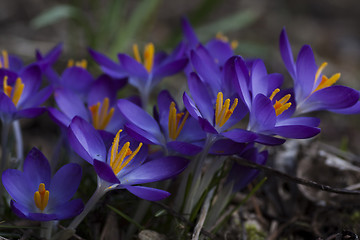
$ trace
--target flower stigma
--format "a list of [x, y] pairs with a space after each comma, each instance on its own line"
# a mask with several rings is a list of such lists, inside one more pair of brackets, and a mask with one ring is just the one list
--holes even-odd
[[111, 119], [114, 113], [114, 109], [113, 107], [109, 109], [109, 98], [105, 97], [102, 104], [99, 102], [89, 107], [90, 113], [91, 111], [92, 122], [95, 129], [100, 130], [104, 130], [107, 126]]
[[[183, 112], [179, 113], [177, 113], [175, 106], [175, 102], [172, 101], [169, 108], [168, 127], [169, 133], [169, 137], [173, 140], [175, 141], [179, 135], [190, 113], [186, 112], [185, 117]], [[182, 122], [181, 120], [182, 118]]]
[[229, 98], [225, 100], [225, 103], [223, 100], [223, 93], [221, 92], [219, 92], [217, 96], [215, 111], [215, 124], [220, 127], [221, 127], [226, 123], [233, 113], [238, 103], [238, 98], [235, 98], [230, 108], [230, 100]]
[[129, 164], [129, 163], [136, 155], [140, 150], [143, 144], [143, 143], [140, 142], [137, 148], [133, 151], [131, 151], [130, 147], [130, 142], [126, 142], [118, 152], [120, 136], [120, 134], [122, 131], [122, 129], [120, 129], [116, 135], [112, 144], [111, 151], [110, 161], [110, 165], [115, 175], [116, 175], [125, 167]]
[[[153, 43], [149, 43], [145, 46], [144, 53], [144, 60], [143, 64], [144, 66], [148, 72], [151, 72], [153, 65], [154, 60], [155, 48]], [[137, 44], [133, 44], [133, 51], [135, 59], [140, 63], [142, 63], [142, 62], [138, 46]]]
[[[279, 100], [276, 100], [274, 105], [273, 106], [275, 110], [276, 116], [280, 115], [281, 114], [291, 106], [291, 102], [288, 102], [291, 96], [291, 94], [287, 94]], [[276, 88], [273, 92], [269, 98], [272, 102], [273, 99], [280, 90], [279, 88]]]
[[17, 78], [16, 82], [14, 87], [9, 86], [7, 80], [8, 80], [8, 76], [4, 76], [3, 83], [3, 90], [6, 95], [10, 98], [11, 98], [15, 106], [17, 106], [18, 102], [19, 101], [22, 94], [24, 88], [24, 84], [22, 82], [21, 78]]
[[[322, 74], [320, 83], [317, 86], [312, 92], [313, 93], [321, 89], [332, 86], [334, 84], [338, 81], [341, 75], [340, 73], [336, 73], [329, 78], [327, 76], [323, 75]], [[315, 76], [314, 87], [315, 87], [318, 80], [321, 74], [324, 69], [328, 64], [327, 62], [324, 62], [318, 69]]]
[[9, 63], [9, 59], [8, 52], [6, 50], [2, 50], [1, 55], [2, 53], [2, 63], [0, 60], [0, 69], [2, 68], [9, 69], [10, 65]]
[[68, 62], [67, 66], [68, 68], [76, 66], [77, 67], [84, 68], [82, 69], [87, 69], [87, 60], [83, 59], [80, 61], [74, 61], [73, 59], [69, 59]]
[[44, 209], [45, 209], [48, 203], [49, 197], [49, 191], [45, 189], [45, 185], [44, 183], [40, 183], [39, 185], [38, 192], [37, 190], [34, 194], [34, 200], [37, 208], [41, 210], [42, 213]]

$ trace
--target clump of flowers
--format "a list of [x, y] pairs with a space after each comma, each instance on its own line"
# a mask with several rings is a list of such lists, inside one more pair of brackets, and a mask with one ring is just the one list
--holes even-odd
[[[24, 67], [20, 60], [4, 51], [0, 56], [0, 118], [2, 122], [2, 157], [1, 161], [2, 183], [11, 198], [10, 207], [17, 216], [34, 221], [47, 222], [75, 217], [65, 229], [57, 233], [55, 239], [68, 239], [106, 193], [113, 190], [126, 190], [139, 198], [150, 201], [160, 201], [172, 195], [168, 203], [189, 222], [196, 224], [194, 229], [185, 228], [176, 232], [185, 236], [193, 230], [193, 239], [198, 239], [201, 228], [210, 226], [216, 223], [234, 192], [241, 190], [259, 174], [258, 170], [242, 166], [229, 159], [233, 156], [264, 165], [269, 155], [266, 147], [283, 144], [288, 138], [297, 139], [311, 138], [320, 133], [320, 119], [306, 115], [314, 111], [322, 110], [350, 114], [359, 112], [359, 92], [351, 88], [335, 84], [340, 78], [339, 72], [328, 78], [322, 73], [327, 63], [317, 66], [311, 47], [305, 44], [294, 61], [290, 44], [284, 28], [280, 36], [280, 53], [294, 84], [290, 89], [283, 89], [283, 75], [276, 73], [268, 73], [264, 61], [256, 58], [246, 59], [234, 53], [237, 43], [231, 42], [221, 33], [206, 43], [200, 42], [188, 20], [183, 18], [181, 23], [185, 37], [170, 54], [155, 51], [154, 44], [150, 43], [144, 47], [144, 54], [140, 53], [138, 45], [134, 44], [132, 48], [133, 57], [125, 53], [118, 53], [118, 63], [96, 50], [89, 49], [89, 53], [102, 71], [96, 78], [87, 67], [87, 60], [75, 61], [70, 59], [67, 67], [60, 75], [52, 67], [62, 52], [61, 43], [45, 54], [36, 53], [37, 62]], [[18, 153], [23, 152], [20, 126], [17, 120], [21, 118], [34, 118], [46, 111], [61, 130], [56, 156], [60, 155], [63, 146], [69, 159], [77, 159], [83, 166], [70, 162], [61, 167], [52, 178], [50, 164], [38, 149], [33, 148], [24, 161], [23, 171], [12, 169], [5, 170], [11, 162], [7, 141], [11, 125], [14, 124]], [[157, 96], [157, 105], [152, 107], [150, 99], [163, 78], [181, 73], [187, 81], [187, 90], [176, 94], [183, 98], [175, 100], [171, 93], [173, 89], [162, 89]], [[80, 184], [83, 167], [97, 181], [95, 191], [84, 206], [80, 199], [71, 200]], [[138, 90], [135, 96], [118, 97], [119, 92], [128, 83]], [[133, 222], [142, 221], [142, 216], [150, 210], [145, 203], [136, 208]], [[41, 236], [50, 240], [52, 226], [44, 224]], [[57, 106], [41, 106], [52, 95]], [[53, 160], [51, 164], [56, 168], [60, 161]], [[47, 79], [45, 87], [41, 88], [43, 78]], [[112, 192], [124, 196], [126, 191]], [[176, 220], [170, 220], [168, 224], [176, 224]]]

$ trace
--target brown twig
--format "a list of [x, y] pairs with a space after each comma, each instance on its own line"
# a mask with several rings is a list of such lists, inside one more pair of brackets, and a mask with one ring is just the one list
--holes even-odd
[[262, 165], [240, 158], [235, 157], [231, 157], [232, 160], [236, 161], [240, 165], [258, 169], [263, 170], [267, 175], [272, 176], [276, 176], [287, 180], [295, 183], [307, 186], [325, 191], [339, 194], [356, 195], [360, 195], [360, 191], [351, 190], [339, 188], [335, 188], [325, 185], [320, 184], [313, 181], [300, 178], [291, 176], [287, 174], [267, 166]]

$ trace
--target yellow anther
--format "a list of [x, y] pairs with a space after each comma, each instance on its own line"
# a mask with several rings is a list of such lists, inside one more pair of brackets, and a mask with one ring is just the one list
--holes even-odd
[[268, 98], [272, 101], [275, 96], [279, 91], [280, 93], [280, 89], [278, 88], [276, 88], [272, 93], [270, 97]]
[[126, 167], [128, 164], [135, 156], [140, 150], [143, 144], [141, 142], [138, 146], [134, 151], [131, 151], [130, 146], [130, 142], [126, 142], [122, 147], [120, 151], [118, 152], [119, 143], [120, 137], [120, 133], [123, 131], [120, 129], [116, 135], [115, 137], [111, 148], [110, 165], [112, 169], [116, 176], [124, 167]]
[[[292, 95], [288, 94], [279, 100], [276, 100], [275, 104], [273, 106], [275, 110], [276, 116], [277, 116], [281, 114], [291, 106], [291, 102], [288, 102], [291, 96]], [[276, 95], [275, 93], [274, 97]]]
[[322, 63], [320, 67], [318, 69], [315, 76], [314, 84], [315, 86], [317, 82], [319, 77], [324, 69], [328, 64], [329, 63], [326, 62]]
[[7, 80], [8, 80], [8, 76], [4, 76], [3, 83], [3, 90], [6, 95], [10, 98], [11, 98], [12, 88], [12, 87], [8, 85]]
[[83, 59], [80, 61], [74, 61], [73, 59], [69, 59], [68, 62], [67, 66], [68, 68], [76, 66], [77, 67], [79, 67], [85, 69], [87, 68], [87, 60]]
[[226, 99], [224, 103], [223, 100], [223, 93], [221, 92], [219, 92], [217, 96], [217, 99], [215, 109], [215, 124], [220, 127], [221, 127], [226, 123], [233, 113], [238, 104], [238, 100], [236, 97], [233, 102], [233, 103], [230, 108], [230, 99]]
[[139, 49], [137, 44], [133, 44], [133, 51], [135, 59], [140, 63], [142, 63], [140, 54]]
[[338, 81], [341, 76], [341, 74], [339, 73], [337, 73], [332, 76], [333, 77], [327, 78], [324, 74], [322, 77], [321, 81], [317, 87], [316, 88], [312, 93], [321, 89], [332, 86], [334, 84]]
[[[147, 71], [150, 73], [153, 67], [155, 51], [155, 47], [154, 47], [153, 43], [149, 43], [145, 46], [144, 53], [144, 60], [143, 64]], [[142, 62], [138, 46], [137, 44], [133, 44], [133, 51], [135, 59], [140, 63], [142, 63]]]
[[6, 50], [2, 50], [2, 53], [3, 63], [2, 65], [0, 61], [0, 66], [1, 64], [0, 68], [2, 68], [9, 69], [10, 65], [9, 67], [10, 63], [9, 65], [9, 59], [8, 52]]
[[150, 43], [145, 46], [144, 55], [144, 65], [148, 72], [151, 72], [153, 65], [155, 52], [155, 48], [153, 44], [154, 43]]
[[16, 107], [20, 99], [24, 88], [24, 84], [22, 82], [21, 78], [17, 78], [14, 88], [10, 86], [9, 86], [7, 82], [8, 78], [6, 75], [3, 80], [3, 90], [6, 95], [10, 98]]
[[238, 42], [237, 40], [233, 40], [233, 42], [232, 40], [230, 44], [231, 46], [231, 47], [233, 50], [237, 48], [239, 43]]
[[40, 183], [38, 190], [34, 194], [34, 199], [36, 207], [42, 211], [45, 209], [48, 203], [49, 197], [49, 191], [45, 189], [45, 185], [44, 183]]
[[218, 32], [215, 37], [217, 37], [215, 38], [224, 42], [228, 42], [229, 41], [228, 37], [223, 34], [222, 32]]
[[[185, 123], [189, 115], [189, 114], [187, 111], [184, 117], [184, 113], [177, 113], [177, 111], [175, 107], [175, 103], [173, 102], [171, 102], [169, 109], [168, 127], [169, 133], [169, 138], [173, 139], [171, 140], [176, 140], [184, 126]], [[182, 122], [181, 120], [182, 118]]]
[[109, 98], [105, 97], [102, 104], [99, 102], [96, 104], [89, 107], [90, 113], [91, 111], [92, 120], [94, 128], [99, 130], [103, 130], [106, 128], [110, 121], [114, 113], [114, 109], [113, 107], [109, 109]]

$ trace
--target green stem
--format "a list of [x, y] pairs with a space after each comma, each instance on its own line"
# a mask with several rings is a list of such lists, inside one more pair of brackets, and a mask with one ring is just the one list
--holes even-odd
[[[10, 125], [11, 124], [3, 121], [2, 127], [1, 138], [1, 155], [0, 172], [1, 176], [3, 172], [3, 171], [7, 169], [8, 163], [9, 147], [8, 146], [8, 140]], [[0, 198], [3, 194], [3, 192], [4, 190], [1, 178], [0, 179]]]
[[45, 222], [41, 222], [41, 226], [40, 237], [45, 239], [48, 240], [51, 238], [52, 231], [53, 221], [47, 221]]
[[93, 208], [98, 201], [107, 191], [107, 186], [101, 185], [100, 183], [94, 193], [86, 204], [84, 209], [71, 223], [68, 227], [68, 229], [75, 230], [77, 227], [83, 220], [87, 215]]
[[19, 162], [23, 160], [24, 159], [23, 152], [23, 141], [21, 129], [20, 125], [19, 120], [15, 120], [13, 123], [13, 128], [15, 137], [16, 145], [16, 151], [17, 161]]

